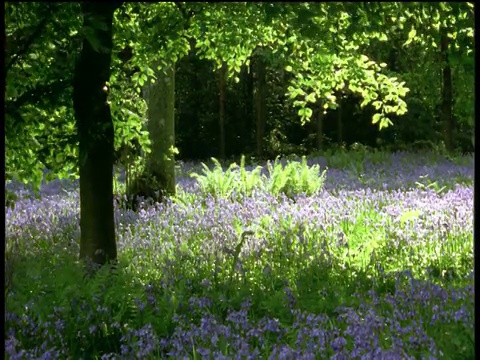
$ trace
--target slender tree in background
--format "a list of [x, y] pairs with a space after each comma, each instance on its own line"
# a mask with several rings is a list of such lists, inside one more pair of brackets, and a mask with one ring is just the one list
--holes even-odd
[[252, 68], [254, 80], [254, 101], [255, 111], [254, 111], [256, 122], [256, 154], [258, 158], [262, 158], [264, 145], [263, 142], [265, 134], [266, 122], [266, 65], [260, 48], [257, 48], [254, 54], [252, 64]]
[[444, 140], [446, 149], [450, 152], [454, 150], [454, 126], [452, 93], [452, 72], [449, 60], [449, 40], [446, 29], [442, 29], [440, 36], [440, 54], [443, 61], [442, 72], [442, 91], [441, 114], [441, 120], [444, 126]]
[[83, 28], [84, 33], [83, 46], [75, 70], [74, 80], [73, 101], [79, 140], [80, 205], [80, 227], [81, 231], [80, 248], [80, 258], [89, 259], [98, 264], [104, 264], [108, 261], [116, 259], [117, 253], [115, 236], [113, 202], [113, 184], [112, 180], [113, 166], [114, 131], [110, 108], [107, 98], [107, 83], [110, 78], [110, 69], [112, 46], [112, 24], [114, 11], [122, 4], [119, 2], [99, 3], [93, 2], [84, 2], [81, 6], [84, 19]]
[[317, 108], [316, 127], [316, 149], [319, 151], [323, 150], [324, 144], [323, 145], [324, 132], [323, 127], [324, 119], [325, 115], [322, 101], [319, 101], [318, 104]]
[[342, 96], [339, 96], [338, 100], [337, 119], [337, 141], [340, 145], [344, 140], [343, 139], [343, 127], [342, 108]]
[[219, 145], [219, 155], [220, 159], [224, 160], [226, 152], [225, 137], [225, 113], [226, 91], [226, 67], [224, 64], [217, 70], [218, 76], [219, 100]]

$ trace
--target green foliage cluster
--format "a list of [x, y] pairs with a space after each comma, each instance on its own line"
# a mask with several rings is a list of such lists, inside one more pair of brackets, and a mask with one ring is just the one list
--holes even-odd
[[[414, 142], [424, 140], [435, 146], [443, 141], [445, 131], [440, 108], [442, 97], [442, 68], [445, 64], [439, 49], [441, 23], [449, 22], [448, 36], [451, 42], [449, 56], [452, 73], [454, 102], [453, 113], [456, 125], [454, 135], [459, 149], [471, 151], [474, 73], [472, 68], [473, 20], [469, 3], [455, 6], [391, 3], [382, 5], [368, 4], [363, 8], [355, 3], [355, 10], [348, 4], [312, 4], [292, 5], [276, 12], [285, 17], [272, 20], [270, 27], [278, 26], [276, 45], [266, 45], [254, 54], [261, 54], [267, 64], [267, 133], [265, 141], [270, 157], [293, 152], [307, 153], [313, 150], [306, 139], [312, 135], [313, 126], [300, 124], [297, 117], [309, 117], [312, 124], [316, 122], [316, 112], [326, 111], [323, 131], [327, 146], [343, 142], [350, 144], [357, 142], [393, 150], [412, 149]], [[192, 93], [207, 100], [194, 108], [192, 118], [183, 110], [186, 102], [182, 91], [179, 95], [179, 123], [194, 124], [200, 111], [201, 117], [201, 132], [178, 131], [186, 158], [192, 158], [193, 149], [188, 149], [188, 144], [201, 143], [201, 158], [219, 153], [210, 139], [219, 136], [216, 125], [217, 101], [208, 97], [217, 91], [215, 80], [193, 62], [186, 66], [189, 72], [201, 71], [196, 80], [206, 86], [194, 88], [189, 84], [178, 83], [179, 89], [184, 86], [190, 97]], [[231, 155], [248, 152], [255, 137], [254, 122], [244, 117], [253, 116], [245, 107], [249, 108], [248, 86], [238, 86], [233, 81], [228, 84], [227, 98], [234, 98], [227, 104], [235, 108], [227, 113], [227, 149]], [[321, 42], [303, 35], [308, 32], [302, 24], [309, 24], [311, 30], [323, 35]], [[249, 82], [247, 65], [238, 76], [241, 82]], [[299, 30], [279, 26], [282, 21], [291, 24], [299, 24]], [[321, 10], [323, 16], [317, 19], [312, 15]], [[395, 124], [379, 132], [378, 127]], [[339, 22], [334, 22], [329, 16], [337, 16]], [[253, 130], [249, 133], [244, 131], [248, 125]], [[204, 134], [205, 140], [199, 139], [198, 133]], [[372, 119], [379, 125], [371, 127]], [[461, 109], [455, 104], [459, 102], [464, 105]], [[344, 129], [339, 131], [339, 121]]]
[[75, 58], [81, 40], [78, 33], [81, 22], [77, 15], [79, 8], [77, 3], [17, 3], [7, 2], [5, 6], [5, 35], [6, 39], [5, 70], [5, 108], [6, 180], [15, 179], [24, 183], [31, 183], [39, 187], [44, 175], [45, 167], [51, 170], [49, 177], [69, 178], [75, 167], [75, 160], [78, 154], [75, 135], [76, 131], [73, 117], [71, 83]]
[[[405, 146], [416, 140], [438, 143], [443, 139], [441, 74], [447, 60], [452, 71], [454, 130], [455, 139], [462, 148], [473, 142], [474, 67], [472, 3], [445, 4], [371, 3], [235, 3], [167, 3], [158, 4], [124, 3], [115, 14], [112, 73], [108, 88], [115, 129], [115, 149], [123, 155], [136, 140], [145, 155], [149, 150], [145, 101], [141, 98], [144, 87], [155, 80], [155, 71], [176, 64], [180, 66], [177, 84], [177, 139], [184, 148], [191, 144], [202, 149], [201, 158], [219, 155], [214, 140], [218, 138], [217, 116], [218, 108], [216, 71], [224, 65], [228, 76], [226, 124], [228, 150], [230, 154], [253, 153], [255, 134], [253, 118], [251, 61], [253, 56], [261, 57], [267, 66], [266, 129], [265, 140], [268, 156], [313, 151], [307, 140], [313, 131], [306, 121], [315, 122], [315, 112], [325, 112], [324, 136], [327, 143], [359, 141], [371, 145], [377, 140], [394, 148]], [[77, 141], [71, 101], [71, 79], [82, 38], [80, 10], [78, 4], [60, 4], [6, 3], [6, 177], [39, 185], [47, 168], [50, 178], [77, 177]], [[450, 44], [446, 53], [442, 53], [440, 42], [445, 36]], [[336, 119], [342, 117], [343, 130], [339, 130]], [[393, 122], [394, 128], [377, 132]], [[186, 148], [186, 156], [199, 152]], [[196, 59], [188, 64], [185, 58]]]
[[292, 199], [295, 195], [304, 194], [308, 196], [318, 194], [322, 189], [326, 174], [327, 168], [321, 172], [318, 164], [312, 166], [308, 166], [306, 156], [302, 157], [301, 162], [297, 161], [288, 161], [285, 166], [278, 157], [273, 163], [267, 161], [268, 176], [262, 173], [262, 167], [258, 166], [251, 170], [245, 169], [245, 156], [242, 154], [240, 166], [233, 162], [225, 171], [218, 159], [212, 158], [213, 168], [209, 168], [205, 163], [202, 163], [203, 169], [203, 174], [193, 173], [190, 175], [198, 180], [202, 194], [206, 195], [210, 195], [216, 198], [236, 198], [246, 196], [252, 196], [255, 190], [265, 190], [277, 197], [282, 194]]

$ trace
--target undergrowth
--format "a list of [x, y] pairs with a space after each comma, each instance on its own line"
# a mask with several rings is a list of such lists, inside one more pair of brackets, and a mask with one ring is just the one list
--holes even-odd
[[[279, 159], [248, 171], [243, 157], [241, 163], [223, 170], [219, 162], [212, 170], [205, 165], [203, 175], [194, 175], [199, 181], [199, 192], [181, 194], [170, 202], [140, 213], [131, 224], [116, 227], [122, 244], [117, 266], [100, 268], [92, 277], [85, 276], [84, 266], [77, 261], [78, 248], [73, 246], [68, 223], [54, 222], [51, 226], [61, 227], [54, 237], [36, 230], [39, 223], [32, 220], [49, 216], [38, 202], [34, 211], [20, 202], [16, 219], [12, 208], [7, 215], [18, 222], [26, 215], [22, 226], [7, 224], [8, 264], [12, 266], [9, 286], [6, 290], [6, 358], [131, 359], [185, 358], [198, 359], [228, 359], [237, 357], [326, 359], [337, 358], [473, 358], [473, 239], [471, 220], [463, 206], [457, 213], [451, 212], [450, 203], [463, 204], [465, 195], [454, 187], [444, 188], [433, 179], [426, 178], [413, 190], [413, 194], [345, 192], [334, 196], [322, 190], [325, 173], [317, 166], [308, 166], [305, 158], [300, 162], [283, 162]], [[134, 216], [121, 211], [117, 216]]]

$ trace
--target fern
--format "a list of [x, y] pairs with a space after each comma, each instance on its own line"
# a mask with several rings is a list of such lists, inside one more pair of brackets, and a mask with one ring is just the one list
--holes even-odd
[[270, 178], [267, 184], [267, 188], [273, 195], [278, 196], [281, 192], [290, 198], [298, 194], [304, 193], [308, 195], [312, 195], [317, 193], [322, 189], [325, 180], [326, 170], [324, 170], [320, 175], [320, 170], [319, 165], [315, 165], [309, 168], [305, 155], [302, 159], [301, 164], [297, 161], [292, 161], [283, 166], [277, 157], [273, 165], [271, 163], [267, 163]]
[[253, 171], [247, 171], [245, 168], [245, 157], [246, 156], [242, 155], [240, 165], [240, 182], [239, 187], [240, 193], [244, 194], [247, 196], [251, 196], [254, 190], [262, 185], [261, 173], [262, 167], [258, 165]]
[[215, 198], [230, 198], [238, 186], [238, 177], [237, 172], [233, 171], [239, 166], [235, 163], [231, 164], [228, 169], [224, 172], [220, 162], [214, 158], [210, 158], [214, 164], [214, 168], [211, 170], [206, 164], [202, 163], [203, 169], [203, 175], [193, 173], [190, 175], [198, 180], [202, 193], [211, 195]]
[[264, 175], [261, 175], [262, 167], [258, 166], [251, 171], [245, 170], [245, 158], [243, 155], [239, 166], [235, 163], [231, 164], [225, 172], [217, 159], [212, 158], [214, 165], [213, 170], [203, 163], [203, 174], [201, 175], [194, 173], [190, 175], [197, 179], [203, 194], [209, 194], [216, 198], [232, 198], [243, 195], [251, 196], [255, 189], [264, 188], [276, 197], [282, 193], [291, 198], [298, 194], [304, 193], [309, 196], [318, 193], [323, 187], [325, 179], [326, 169], [321, 174], [319, 165], [308, 166], [306, 156], [302, 157], [301, 162], [295, 161], [290, 161], [284, 166], [278, 156], [273, 163], [267, 162], [268, 177]]
[[288, 173], [289, 169], [284, 169], [277, 156], [273, 165], [269, 162], [267, 162], [267, 167], [269, 174], [269, 179], [267, 187], [272, 194], [276, 196], [283, 192], [287, 184], [288, 180]]

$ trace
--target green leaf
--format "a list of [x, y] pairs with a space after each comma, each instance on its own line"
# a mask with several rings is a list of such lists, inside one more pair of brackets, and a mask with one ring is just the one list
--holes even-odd
[[372, 124], [376, 124], [377, 123], [382, 119], [382, 115], [378, 113], [377, 113], [373, 115], [372, 120]]
[[379, 126], [379, 130], [382, 130], [383, 128], [387, 128], [388, 126], [393, 125], [392, 121], [388, 118], [384, 116], [383, 116], [380, 122]]
[[406, 46], [410, 44], [415, 38], [417, 33], [415, 27], [414, 29], [413, 25], [408, 35], [408, 39], [407, 40], [404, 44], [404, 46]]
[[378, 100], [374, 101], [372, 104], [375, 108], [377, 110], [379, 110], [382, 106], [382, 102]]
[[315, 93], [311, 93], [306, 96], [306, 101], [311, 103], [315, 103], [317, 101], [316, 96], [316, 94]]
[[313, 113], [312, 109], [306, 107], [298, 110], [298, 115], [301, 116], [302, 119], [310, 119]]

